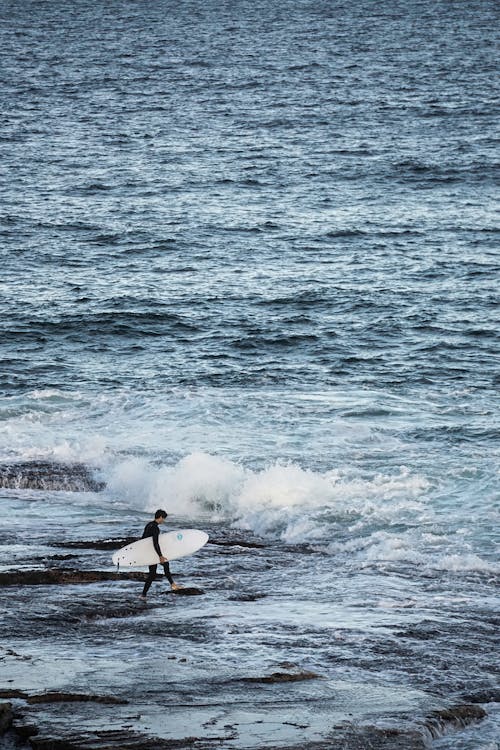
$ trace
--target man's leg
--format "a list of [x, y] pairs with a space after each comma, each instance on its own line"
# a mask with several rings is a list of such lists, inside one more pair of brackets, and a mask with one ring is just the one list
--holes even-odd
[[156, 576], [157, 566], [156, 564], [149, 566], [149, 572], [145, 582], [142, 594], [145, 598], [150, 587]]
[[168, 562], [164, 562], [166, 563], [163, 563], [164, 573], [168, 580], [171, 585], [174, 583], [170, 570]]

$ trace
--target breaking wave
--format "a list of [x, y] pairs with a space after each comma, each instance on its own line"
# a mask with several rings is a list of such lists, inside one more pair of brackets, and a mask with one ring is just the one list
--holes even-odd
[[360, 517], [375, 516], [381, 521], [421, 513], [425, 506], [424, 495], [429, 483], [425, 478], [411, 473], [405, 466], [396, 475], [380, 474], [370, 477], [353, 476], [339, 469], [323, 473], [305, 469], [295, 464], [275, 463], [259, 471], [246, 468], [227, 459], [203, 453], [191, 453], [172, 466], [154, 466], [145, 459], [130, 459], [114, 466], [107, 475], [107, 491], [149, 511], [164, 505], [172, 514], [195, 519], [210, 517], [214, 520], [223, 520], [241, 528], [291, 543], [309, 542], [325, 537], [325, 528], [337, 522], [355, 523]]
[[364, 566], [419, 566], [433, 574], [437, 571], [496, 573], [497, 566], [470, 550], [467, 540], [458, 543], [450, 528], [437, 534], [438, 522], [431, 498], [432, 484], [427, 478], [403, 466], [391, 473], [355, 474], [353, 467], [339, 468], [324, 473], [303, 468], [297, 464], [276, 462], [260, 470], [250, 469], [223, 457], [197, 452], [186, 456], [173, 465], [156, 465], [143, 458], [128, 459], [114, 465], [106, 473], [107, 493], [130, 507], [150, 512], [159, 507], [165, 507], [172, 518], [186, 519], [194, 523], [222, 523], [272, 541], [279, 541], [288, 545], [307, 545], [310, 549], [349, 559]]

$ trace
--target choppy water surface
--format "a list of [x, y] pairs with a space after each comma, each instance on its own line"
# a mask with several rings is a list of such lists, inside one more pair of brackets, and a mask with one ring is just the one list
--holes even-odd
[[[0, 481], [2, 495], [1, 570], [57, 565], [58, 542], [137, 535], [152, 509], [167, 506], [174, 525], [200, 525], [216, 540], [259, 540], [261, 548], [210, 545], [198, 556], [176, 564], [178, 576], [208, 592], [195, 600], [165, 598], [158, 583], [153, 606], [122, 617], [138, 586], [125, 581], [76, 587], [4, 588], [7, 606], [1, 620], [6, 680], [20, 689], [91, 685], [136, 697], [141, 720], [117, 713], [115, 720], [159, 736], [188, 737], [184, 704], [200, 706], [190, 714], [192, 736], [224, 736], [229, 748], [319, 740], [340, 720], [410, 722], [434, 708], [492, 688], [495, 678], [499, 433], [498, 244], [496, 194], [498, 95], [498, 10], [494, 2], [235, 2], [4, 2], [1, 9], [0, 354]], [[491, 703], [487, 719], [466, 732], [438, 740], [436, 748], [496, 750], [497, 715]], [[284, 662], [320, 674], [323, 679], [284, 686], [240, 682], [245, 678], [277, 671]], [[70, 565], [109, 570], [111, 554], [78, 549]], [[159, 643], [166, 643], [178, 660], [152, 660]], [[166, 689], [172, 709], [169, 735], [161, 719]], [[61, 708], [49, 720], [66, 726], [74, 720]], [[49, 668], [55, 653], [64, 655], [65, 670]], [[158, 676], [155, 685], [144, 686], [144, 670]], [[88, 600], [101, 602], [97, 618], [88, 611]], [[25, 631], [17, 625], [20, 606], [26, 611]], [[232, 701], [237, 705], [230, 717], [219, 709]]]

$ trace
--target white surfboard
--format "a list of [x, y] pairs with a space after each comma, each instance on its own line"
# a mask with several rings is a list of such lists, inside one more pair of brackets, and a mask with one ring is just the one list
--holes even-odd
[[[197, 551], [207, 543], [209, 536], [203, 531], [192, 529], [183, 529], [159, 534], [159, 545], [164, 557], [169, 561], [188, 556]], [[159, 563], [159, 558], [154, 548], [152, 537], [147, 537], [125, 546], [113, 554], [112, 559], [113, 563], [122, 567], [137, 567]]]

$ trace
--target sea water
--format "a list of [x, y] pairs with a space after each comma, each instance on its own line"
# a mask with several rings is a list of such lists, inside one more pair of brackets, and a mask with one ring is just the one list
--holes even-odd
[[[165, 507], [174, 522], [248, 535], [272, 546], [277, 572], [265, 584], [286, 595], [286, 606], [274, 599], [246, 607], [251, 644], [244, 651], [249, 670], [267, 623], [277, 622], [311, 636], [310, 652], [300, 658], [328, 671], [325, 632], [336, 632], [339, 640], [369, 638], [373, 628], [395, 626], [432, 621], [446, 634], [462, 621], [447, 675], [437, 673], [418, 683], [402, 668], [401, 685], [441, 694], [485, 688], [495, 682], [491, 654], [462, 664], [461, 650], [472, 637], [480, 654], [486, 635], [473, 630], [493, 617], [498, 576], [499, 360], [498, 298], [499, 272], [496, 194], [498, 91], [498, 7], [488, 0], [465, 3], [423, 2], [209, 2], [6, 2], [1, 7], [0, 350], [0, 459], [3, 465], [22, 464], [30, 489], [3, 489], [4, 507], [32, 516], [27, 525], [5, 517], [5, 542], [15, 546], [27, 530], [43, 546], [52, 533], [78, 538], [92, 524], [97, 536], [136, 532], [156, 507]], [[105, 487], [101, 492], [60, 493], [35, 489], [39, 461], [65, 467], [83, 463]], [[353, 661], [349, 678], [372, 671], [380, 688], [394, 687], [394, 672]], [[493, 748], [491, 717], [483, 724], [461, 748]], [[443, 658], [443, 642], [430, 643], [429, 661]], [[224, 580], [226, 558], [211, 563]]]

